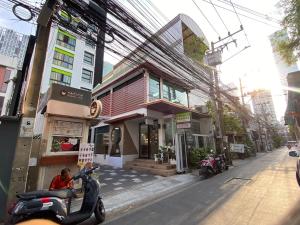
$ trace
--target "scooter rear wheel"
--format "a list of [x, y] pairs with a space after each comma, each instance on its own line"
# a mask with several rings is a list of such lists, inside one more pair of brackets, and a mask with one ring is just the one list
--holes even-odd
[[101, 199], [99, 199], [97, 203], [96, 207], [94, 211], [95, 217], [98, 223], [100, 223], [104, 222], [105, 218], [105, 210], [104, 205]]

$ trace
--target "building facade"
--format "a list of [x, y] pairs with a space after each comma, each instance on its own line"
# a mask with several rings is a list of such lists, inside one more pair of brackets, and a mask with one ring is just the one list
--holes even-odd
[[[214, 145], [213, 130], [211, 120], [205, 107], [200, 107], [210, 99], [200, 91], [195, 89], [191, 83], [185, 82], [174, 74], [170, 72], [145, 55], [143, 60], [139, 65], [133, 65], [124, 60], [117, 64], [112, 71], [103, 79], [103, 83], [93, 90], [93, 98], [102, 101], [103, 109], [101, 116], [102, 122], [92, 129], [91, 137], [95, 144], [96, 157], [95, 161], [99, 163], [122, 167], [128, 162], [138, 158], [144, 159], [155, 160], [162, 146], [170, 146], [176, 154], [176, 164], [179, 171], [187, 167], [187, 153], [194, 148]], [[185, 15], [179, 15], [159, 31], [157, 34], [178, 52], [188, 55], [185, 47], [190, 38], [201, 37], [203, 42], [207, 43], [203, 33], [193, 20]], [[190, 76], [183, 71], [177, 70], [184, 76]], [[144, 54], [134, 51], [131, 55], [136, 54]], [[198, 46], [193, 46], [196, 51]], [[171, 39], [169, 33], [173, 34]]]
[[253, 108], [255, 114], [261, 117], [261, 119], [273, 125], [277, 125], [278, 123], [278, 119], [277, 121], [275, 110], [272, 96], [271, 91], [267, 90], [256, 90], [251, 93], [251, 96]]
[[45, 93], [48, 89], [51, 83], [57, 83], [63, 85], [69, 86], [74, 88], [91, 91], [93, 86], [94, 69], [95, 61], [95, 46], [89, 42], [78, 38], [69, 31], [61, 27], [52, 27], [50, 33], [48, 45], [48, 50], [45, 63], [42, 82], [41, 87], [41, 93]]
[[14, 81], [17, 75], [17, 71], [22, 69], [25, 54], [29, 39], [29, 36], [20, 34], [10, 29], [0, 27], [0, 115], [7, 115], [9, 106], [13, 92], [14, 87], [15, 85]]
[[285, 40], [289, 39], [288, 38], [288, 34], [286, 32], [282, 31], [277, 31], [269, 37], [273, 51], [273, 54], [276, 66], [279, 74], [280, 82], [282, 86], [283, 92], [285, 96], [285, 100], [287, 101], [288, 97], [288, 92], [287, 88], [288, 86], [287, 77], [289, 73], [293, 72], [298, 71], [298, 67], [297, 64], [287, 65], [279, 54], [280, 53], [276, 52], [276, 47], [275, 45], [276, 41]]

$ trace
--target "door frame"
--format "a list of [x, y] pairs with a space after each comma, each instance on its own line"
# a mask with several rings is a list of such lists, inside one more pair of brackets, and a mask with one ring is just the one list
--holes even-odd
[[[151, 126], [153, 125], [145, 124], [145, 122], [141, 122], [143, 123], [139, 123], [139, 150], [138, 148], [139, 152], [139, 158], [144, 159], [152, 159], [151, 156], [151, 152], [150, 137], [150, 126]], [[147, 150], [148, 156], [146, 157], [141, 157], [141, 148], [140, 150], [141, 146], [141, 125], [146, 125], [147, 127], [148, 142], [147, 143]], [[159, 133], [157, 128], [157, 134], [159, 137]], [[158, 143], [158, 147], [159, 149], [159, 145]]]

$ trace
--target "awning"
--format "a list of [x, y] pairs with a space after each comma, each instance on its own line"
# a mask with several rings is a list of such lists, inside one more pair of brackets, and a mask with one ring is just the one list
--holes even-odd
[[144, 116], [144, 114], [137, 113], [133, 113], [135, 114], [121, 116], [116, 118], [105, 120], [107, 121], [103, 121], [107, 124], [112, 124], [120, 122], [127, 120], [130, 120], [138, 118], [143, 118]]
[[208, 114], [206, 113], [201, 113], [195, 110], [194, 110], [182, 105], [170, 102], [164, 99], [160, 99], [144, 104], [144, 106], [148, 109], [156, 111], [161, 112], [167, 115], [172, 114], [176, 114], [184, 112], [191, 112], [196, 115], [200, 117], [208, 117]]

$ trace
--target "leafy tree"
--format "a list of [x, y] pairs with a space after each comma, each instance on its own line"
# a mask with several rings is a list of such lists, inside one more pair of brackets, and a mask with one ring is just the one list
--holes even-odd
[[[224, 128], [225, 134], [235, 132], [239, 134], [244, 133], [244, 132], [241, 120], [232, 112], [231, 111], [228, 107], [224, 107], [223, 114], [223, 118]], [[214, 122], [215, 122], [215, 113], [213, 109], [212, 103], [213, 102], [209, 101], [205, 104], [207, 105], [209, 115], [212, 117]]]
[[[284, 8], [284, 13], [285, 15], [282, 22], [283, 29], [275, 34], [276, 38], [274, 39], [275, 49], [282, 57], [288, 65], [295, 63], [300, 55], [300, 0], [281, 0], [280, 4], [280, 8]], [[288, 38], [286, 37], [288, 32]], [[294, 52], [296, 55], [295, 57]]]

